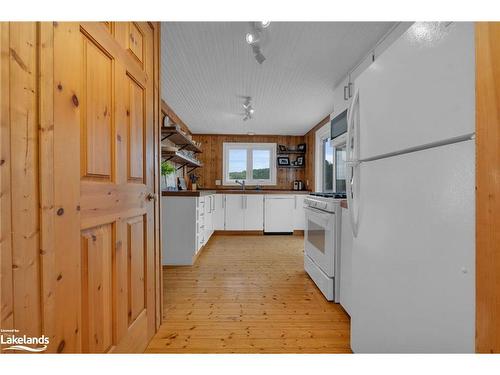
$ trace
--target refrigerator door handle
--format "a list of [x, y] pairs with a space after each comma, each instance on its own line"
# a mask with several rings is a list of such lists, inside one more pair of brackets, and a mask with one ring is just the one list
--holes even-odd
[[359, 132], [355, 123], [354, 110], [357, 104], [359, 113], [359, 90], [356, 89], [351, 105], [348, 112], [348, 119], [347, 138], [346, 153], [348, 178], [348, 182], [346, 187], [347, 192], [348, 208], [352, 232], [354, 237], [357, 237], [358, 227], [357, 219], [358, 220], [357, 194], [359, 187], [359, 181], [356, 182], [356, 172], [359, 167], [358, 155], [359, 151], [359, 141], [358, 143]]

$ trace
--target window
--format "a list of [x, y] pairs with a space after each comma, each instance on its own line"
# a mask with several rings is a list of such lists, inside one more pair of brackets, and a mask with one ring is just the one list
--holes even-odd
[[335, 192], [346, 192], [346, 144], [344, 143], [338, 145], [335, 149], [335, 167], [334, 165], [335, 173]]
[[316, 182], [317, 190], [324, 192], [346, 192], [346, 135], [341, 135], [332, 140], [330, 137], [330, 128], [329, 123], [317, 131], [316, 136]]
[[323, 140], [322, 155], [322, 159], [323, 163], [322, 170], [323, 179], [322, 190], [324, 192], [333, 192], [334, 181], [333, 172], [334, 151], [332, 141], [329, 137]]
[[223, 161], [224, 185], [237, 185], [236, 181], [244, 181], [248, 185], [276, 185], [276, 143], [223, 143]]

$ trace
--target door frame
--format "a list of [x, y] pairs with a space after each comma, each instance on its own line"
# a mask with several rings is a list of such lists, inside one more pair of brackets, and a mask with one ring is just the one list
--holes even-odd
[[500, 27], [500, 22], [477, 22], [475, 26], [476, 72], [476, 353], [500, 353], [500, 347], [500, 214], [500, 181], [498, 177], [500, 173], [500, 150], [499, 146], [500, 132], [500, 103], [498, 99], [500, 95]]

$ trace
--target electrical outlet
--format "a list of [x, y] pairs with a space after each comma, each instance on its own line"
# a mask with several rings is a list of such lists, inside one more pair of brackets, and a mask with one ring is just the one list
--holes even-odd
[[215, 180], [215, 185], [219, 186], [220, 184], [221, 186], [221, 180]]

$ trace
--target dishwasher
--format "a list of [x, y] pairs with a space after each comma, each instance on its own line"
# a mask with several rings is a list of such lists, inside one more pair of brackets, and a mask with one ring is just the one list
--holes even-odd
[[264, 231], [266, 234], [289, 233], [293, 233], [294, 225], [294, 220], [295, 198], [293, 195], [266, 195], [264, 207]]

